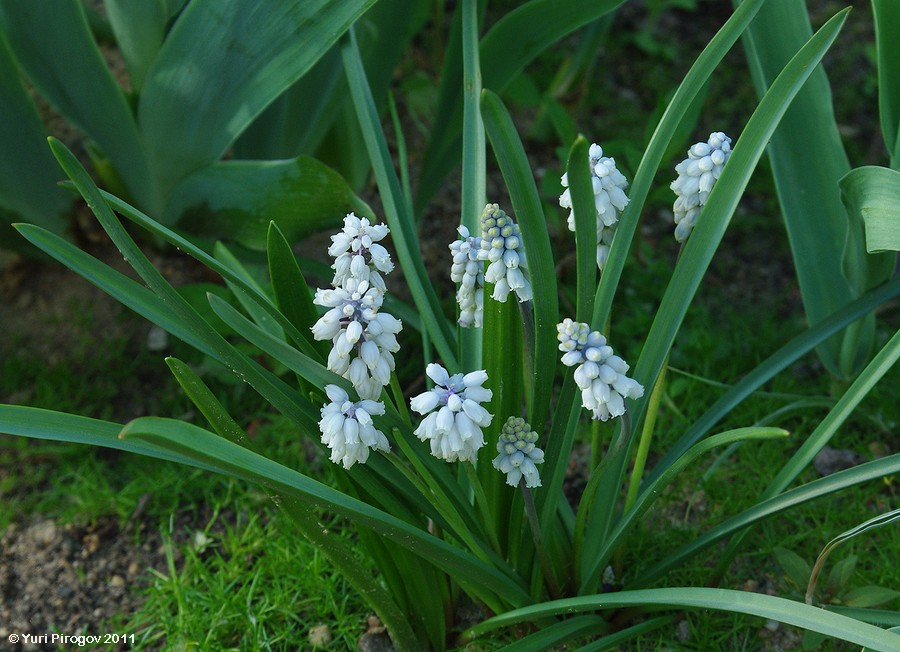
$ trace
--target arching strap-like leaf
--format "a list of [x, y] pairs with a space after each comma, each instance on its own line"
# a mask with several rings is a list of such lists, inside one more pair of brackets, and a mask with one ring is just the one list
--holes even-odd
[[159, 197], [163, 201], [181, 179], [217, 160], [258, 114], [310, 68], [375, 0], [193, 0], [184, 10], [166, 40], [147, 76], [139, 105], [140, 126], [145, 138], [150, 167], [159, 182]]
[[184, 221], [192, 233], [204, 238], [233, 240], [249, 248], [260, 250], [265, 248], [269, 224], [274, 221], [289, 242], [295, 242], [311, 234], [330, 228], [337, 231], [345, 214], [353, 212], [370, 218], [374, 217], [372, 209], [355, 194], [339, 174], [324, 164], [308, 156], [301, 156], [293, 159], [277, 161], [224, 161], [213, 164], [193, 174], [178, 185], [167, 207], [164, 223]]
[[865, 229], [866, 249], [869, 254], [876, 254], [880, 252], [892, 252], [890, 255], [871, 256], [879, 260], [880, 273], [888, 278], [893, 270], [895, 258], [894, 252], [900, 251], [900, 172], [886, 168], [875, 166], [866, 166], [849, 171], [839, 182], [845, 207], [851, 219], [862, 219]]

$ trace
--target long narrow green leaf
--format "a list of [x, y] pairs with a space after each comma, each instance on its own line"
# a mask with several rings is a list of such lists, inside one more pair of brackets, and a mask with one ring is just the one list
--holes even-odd
[[312, 300], [310, 290], [289, 244], [276, 224], [272, 222], [269, 226], [267, 238], [267, 254], [270, 280], [279, 311], [288, 319], [319, 355], [321, 363], [327, 354], [327, 343], [315, 341], [310, 330], [319, 317]]
[[900, 329], [860, 374], [825, 418], [806, 439], [803, 444], [773, 479], [762, 496], [767, 499], [781, 492], [810, 464], [817, 453], [826, 445], [859, 403], [878, 382], [893, 366], [900, 357]]
[[579, 585], [579, 594], [589, 593], [597, 590], [601, 579], [601, 575], [617, 546], [621, 546], [630, 530], [641, 516], [652, 507], [654, 501], [680, 472], [701, 455], [714, 448], [727, 445], [735, 442], [759, 439], [763, 440], [788, 436], [788, 432], [778, 428], [749, 427], [733, 430], [710, 437], [692, 447], [642, 492], [630, 510], [623, 516], [590, 563], [581, 570], [582, 576]]
[[884, 652], [894, 652], [900, 645], [900, 636], [847, 617], [776, 596], [732, 590], [686, 587], [637, 590], [552, 601], [502, 614], [477, 625], [466, 632], [466, 636], [476, 636], [498, 628], [543, 617], [632, 606], [643, 607], [675, 607], [726, 611], [751, 615], [774, 620], [843, 640]]
[[601, 328], [609, 320], [613, 301], [638, 222], [661, 162], [675, 133], [713, 72], [756, 15], [765, 0], [745, 0], [706, 46], [693, 64], [678, 88], [660, 120], [649, 142], [629, 190], [629, 202], [622, 214], [596, 294], [593, 317], [591, 321], [595, 328]]
[[881, 129], [891, 161], [891, 167], [895, 169], [900, 165], [900, 48], [895, 37], [900, 29], [900, 4], [892, 0], [872, 0], [876, 41], [876, 51], [879, 93], [879, 109]]
[[558, 315], [558, 297], [555, 279], [555, 267], [545, 218], [528, 159], [511, 118], [499, 97], [488, 90], [482, 93], [482, 112], [487, 133], [504, 178], [521, 232], [533, 292], [534, 328], [533, 395], [529, 421], [539, 432], [543, 430], [549, 411], [556, 362], [556, 327]]
[[[391, 595], [372, 576], [369, 570], [362, 566], [347, 544], [340, 538], [332, 536], [322, 528], [318, 515], [292, 497], [281, 498], [277, 503], [290, 517], [308, 540], [324, 553], [357, 592], [378, 615], [386, 625], [397, 647], [412, 652], [420, 648], [406, 616], [398, 607]], [[169, 357], [166, 362], [178, 382], [218, 435], [233, 443], [251, 450], [255, 450], [245, 432], [232, 418], [202, 380], [182, 361]]]
[[268, 296], [260, 293], [230, 268], [223, 264], [191, 242], [122, 200], [101, 190], [101, 195], [107, 204], [120, 214], [188, 254], [242, 290], [268, 314], [305, 353], [312, 354], [308, 347], [307, 336], [302, 334], [272, 303]]
[[[500, 92], [531, 61], [548, 47], [568, 34], [623, 5], [624, 0], [530, 0], [511, 11], [494, 25], [481, 41], [480, 59], [492, 63], [483, 70], [485, 88]], [[460, 157], [460, 130], [463, 119], [463, 84], [461, 67], [444, 68], [432, 135], [428, 145], [417, 191], [416, 210], [420, 212], [442, 180]]]
[[736, 406], [769, 380], [813, 349], [819, 343], [832, 334], [837, 332], [878, 306], [900, 295], [900, 276], [876, 289], [870, 291], [830, 316], [795, 337], [747, 374], [718, 400], [685, 432], [656, 465], [645, 481], [645, 485], [651, 482], [662, 473]]
[[59, 112], [89, 136], [109, 159], [132, 195], [145, 206], [153, 195], [153, 181], [146, 163], [140, 137], [130, 108], [122, 90], [112, 75], [94, 41], [80, 0], [59, 0], [55, 2], [33, 2], [29, 0], [3, 0], [0, 4], [0, 21], [13, 51], [33, 84]]
[[[126, 441], [118, 437], [124, 425], [96, 419], [26, 406], [0, 404], [0, 433], [37, 439], [59, 441], [97, 446], [130, 452], [185, 464], [191, 463], [190, 458], [147, 442], [134, 440]], [[211, 466], [197, 464], [201, 469], [214, 470]]]
[[657, 580], [668, 571], [722, 539], [764, 519], [806, 502], [831, 495], [843, 489], [900, 472], [900, 453], [862, 464], [814, 481], [760, 502], [708, 531], [646, 570], [638, 577], [628, 582], [629, 587], [640, 588]]
[[[828, 21], [788, 64], [757, 107], [734, 148], [731, 157], [711, 193], [700, 220], [685, 245], [663, 298], [634, 371], [634, 378], [646, 386], [655, 381], [668, 355], [689, 306], [721, 240], [752, 173], [781, 117], [795, 96], [835, 39], [847, 16], [846, 9]], [[635, 422], [639, 421], [646, 407], [647, 397], [637, 400]], [[620, 468], [623, 473], [626, 456], [622, 456]]]
[[175, 24], [146, 77], [138, 112], [150, 167], [158, 183], [152, 213], [159, 215], [174, 186], [182, 179], [219, 159], [237, 137], [263, 109], [309, 69], [376, 0], [273, 0], [263, 3], [252, 0], [193, 0], [186, 7]]
[[[466, 227], [471, 235], [476, 237], [481, 233], [480, 216], [486, 203], [486, 145], [484, 127], [480, 108], [482, 81], [478, 43], [478, 0], [466, 0], [462, 5], [463, 79], [462, 193], [460, 224]], [[483, 332], [470, 328], [459, 329], [460, 360], [464, 370], [482, 368]]]
[[422, 316], [424, 326], [447, 368], [453, 373], [459, 371], [459, 364], [456, 357], [453, 332], [441, 309], [439, 300], [428, 278], [419, 249], [411, 211], [406, 203], [391, 159], [355, 41], [351, 32], [350, 38], [345, 38], [342, 47], [343, 61], [354, 104], [367, 150], [371, 160], [384, 207], [386, 219], [391, 230], [393, 241], [414, 301]]
[[268, 399], [270, 403], [304, 428], [314, 432], [318, 413], [308, 402], [301, 400], [296, 391], [244, 354], [238, 351], [220, 335], [185, 301], [153, 266], [117, 219], [88, 174], [70, 151], [59, 141], [50, 138], [51, 149], [64, 169], [120, 252], [152, 291], [159, 297], [174, 319], [190, 338], [200, 340], [212, 356], [226, 365]]
[[577, 299], [575, 321], [589, 323], [592, 316], [597, 273], [596, 255], [597, 239], [597, 214], [591, 179], [588, 142], [583, 136], [579, 135], [569, 152], [567, 167], [567, 176], [572, 202], [576, 230], [575, 234], [577, 258], [577, 281], [576, 285]]
[[162, 300], [144, 286], [96, 259], [72, 244], [42, 228], [31, 225], [20, 224], [15, 227], [28, 241], [105, 292], [118, 301], [138, 314], [200, 351], [214, 357], [213, 350], [200, 338], [184, 326], [182, 322], [173, 316], [172, 312]]
[[363, 526], [370, 528], [454, 576], [459, 576], [488, 593], [496, 594], [512, 605], [523, 605], [530, 600], [521, 586], [491, 566], [480, 561], [474, 556], [382, 511], [218, 437], [212, 433], [187, 423], [174, 420], [154, 418], [141, 418], [127, 424], [122, 433], [124, 437], [151, 443], [194, 460], [195, 464], [214, 468], [219, 472], [262, 484], [278, 492], [286, 492], [294, 495], [310, 507], [333, 510]]

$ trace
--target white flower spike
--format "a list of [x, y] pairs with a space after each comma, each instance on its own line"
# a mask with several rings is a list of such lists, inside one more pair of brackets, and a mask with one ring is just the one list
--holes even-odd
[[457, 301], [460, 308], [460, 316], [458, 322], [463, 327], [482, 327], [483, 321], [483, 309], [484, 263], [479, 258], [479, 252], [482, 238], [471, 236], [466, 226], [459, 226], [458, 231], [462, 239], [455, 241], [449, 245], [453, 258], [450, 275], [452, 281], [458, 284]]
[[[592, 144], [589, 149], [589, 162], [597, 215], [597, 267], [602, 271], [605, 265], [619, 218], [629, 201], [625, 193], [629, 183], [624, 175], [619, 171], [613, 158], [603, 156], [602, 148], [597, 144]], [[559, 199], [559, 206], [570, 209], [567, 223], [570, 231], [575, 232], [574, 211], [572, 211], [571, 195], [568, 185], [567, 172], [561, 177], [561, 182], [565, 189]]]
[[342, 286], [349, 278], [354, 277], [368, 282], [371, 286], [384, 291], [385, 285], [381, 274], [387, 274], [395, 268], [386, 248], [378, 243], [390, 232], [385, 224], [370, 225], [368, 218], [359, 218], [350, 212], [344, 219], [344, 226], [341, 232], [331, 236], [332, 243], [327, 252], [336, 259], [332, 267], [336, 272], [332, 283], [335, 287]]
[[705, 204], [712, 189], [731, 153], [731, 139], [722, 132], [712, 132], [707, 142], [696, 143], [688, 151], [688, 157], [674, 168], [679, 176], [670, 186], [677, 196], [673, 209], [675, 225], [675, 237], [678, 242], [684, 242], [689, 236], [699, 217], [702, 208]]
[[450, 376], [445, 368], [438, 364], [432, 363], [426, 367], [426, 373], [435, 383], [435, 388], [413, 397], [410, 402], [411, 410], [426, 416], [413, 433], [421, 440], [430, 440], [432, 455], [450, 462], [475, 460], [477, 452], [484, 444], [482, 428], [490, 425], [493, 416], [480, 404], [492, 398], [492, 391], [482, 386], [487, 380], [487, 373], [483, 370]]
[[529, 424], [519, 417], [509, 417], [502, 429], [498, 440], [497, 449], [500, 454], [492, 461], [493, 467], [507, 474], [507, 484], [511, 486], [517, 486], [520, 480], [524, 477], [527, 488], [541, 487], [539, 472], [536, 466], [544, 461], [544, 455], [543, 450], [534, 446], [538, 439], [538, 434], [532, 430]]
[[374, 427], [372, 415], [382, 415], [386, 412], [384, 404], [370, 400], [364, 400], [354, 403], [343, 389], [335, 385], [326, 385], [325, 390], [331, 402], [322, 406], [319, 427], [322, 434], [321, 440], [331, 451], [330, 459], [334, 463], [342, 463], [345, 469], [349, 469], [357, 462], [364, 464], [367, 460], [371, 449], [387, 452], [391, 449], [385, 435]]
[[496, 204], [487, 204], [481, 217], [482, 227], [481, 247], [479, 251], [479, 259], [489, 263], [484, 275], [484, 281], [494, 284], [493, 299], [504, 303], [510, 292], [515, 292], [519, 302], [532, 300], [532, 289], [527, 275], [525, 255], [518, 225]]
[[564, 352], [562, 363], [567, 366], [577, 366], [574, 373], [575, 382], [582, 391], [582, 406], [592, 411], [594, 419], [604, 421], [625, 414], [624, 398], [636, 399], [643, 396], [644, 388], [636, 381], [625, 375], [629, 368], [623, 359], [615, 355], [613, 349], [608, 345], [605, 337], [599, 331], [590, 331], [589, 325], [567, 319], [557, 326], [558, 331], [559, 349]]

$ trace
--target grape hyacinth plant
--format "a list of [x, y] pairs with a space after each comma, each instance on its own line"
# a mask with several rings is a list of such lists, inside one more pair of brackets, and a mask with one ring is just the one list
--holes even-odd
[[[555, 232], [558, 210], [543, 203], [526, 150], [501, 96], [480, 87], [483, 71], [515, 44], [525, 65], [539, 47], [601, 17], [617, 3], [585, 3], [585, 17], [563, 24], [553, 3], [524, 3], [480, 39], [478, 2], [458, 2], [463, 69], [443, 76], [439, 114], [423, 164], [421, 187], [434, 186], [462, 160], [462, 207], [450, 265], [429, 271], [419, 245], [426, 201], [412, 195], [401, 121], [394, 119], [398, 161], [393, 160], [352, 22], [339, 3], [324, 3], [321, 16], [337, 36], [319, 49], [335, 53], [377, 187], [379, 216], [336, 173], [321, 182], [350, 204], [329, 214], [331, 272], [319, 273], [273, 220], [264, 235], [265, 263], [249, 256], [255, 275], [219, 245], [212, 252], [96, 186], [73, 153], [52, 139], [52, 154], [142, 282], [136, 282], [39, 226], [17, 225], [23, 236], [250, 386], [291, 424], [291, 437], [307, 439], [334, 463], [320, 477], [299, 473], [288, 453], [276, 460], [257, 453], [246, 433], [247, 415], [232, 415], [189, 363], [170, 356], [166, 363], [197, 409], [197, 422], [144, 416], [124, 424], [18, 405], [0, 405], [0, 431], [20, 436], [95, 444], [215, 471], [262, 487], [384, 624], [396, 650], [406, 652], [504, 644], [535, 651], [586, 643], [594, 648], [627, 644], [652, 632], [669, 632], [685, 609], [722, 610], [770, 619], [886, 652], [900, 648], [900, 636], [864, 621], [871, 613], [829, 611], [784, 597], [719, 588], [746, 532], [800, 504], [900, 472], [900, 455], [892, 454], [796, 487], [793, 483], [900, 355], [900, 335], [893, 336], [829, 406], [823, 419], [820, 401], [804, 421], [819, 423], [772, 476], [756, 503], [679, 545], [656, 532], [666, 546], [635, 546], [643, 518], [687, 466], [707, 462], [710, 451], [767, 446], [789, 434], [777, 426], [734, 427], [734, 409], [784, 369], [833, 335], [900, 295], [896, 277], [856, 297], [791, 339], [739, 379], [724, 379], [719, 397], [678, 416], [678, 432], [651, 446], [657, 415], [665, 412], [666, 372], [684, 320], [738, 203], [781, 118], [840, 33], [846, 10], [827, 22], [780, 68], [734, 145], [720, 132], [691, 149], [675, 183], [679, 239], [692, 235], [652, 303], [622, 300], [629, 279], [623, 273], [655, 179], [714, 70], [761, 10], [763, 0], [744, 0], [690, 69], [655, 126], [630, 184], [599, 146], [580, 136], [569, 142], [560, 202], [577, 237]], [[141, 251], [119, 215], [201, 262], [228, 282], [201, 310], [178, 292]], [[508, 191], [510, 214], [487, 200], [486, 159], [492, 151]], [[566, 477], [575, 449], [582, 444], [592, 449], [581, 494], [568, 496]], [[678, 586], [672, 573], [691, 563], [705, 574], [698, 586]], [[522, 68], [497, 66], [483, 79], [502, 89]], [[409, 291], [386, 292], [395, 257]], [[560, 261], [574, 251], [576, 283], [559, 275]], [[436, 290], [447, 269], [456, 289], [456, 303]], [[463, 604], [481, 614], [474, 625], [460, 616]], [[628, 319], [649, 305], [655, 306], [652, 320]], [[649, 255], [669, 259], [672, 248], [660, 243]], [[332, 282], [311, 292], [308, 277]], [[195, 9], [192, 1], [172, 31]]]

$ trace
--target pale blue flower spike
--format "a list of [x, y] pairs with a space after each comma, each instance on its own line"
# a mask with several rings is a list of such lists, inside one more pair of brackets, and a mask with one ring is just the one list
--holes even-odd
[[731, 153], [731, 139], [722, 132], [712, 132], [707, 142], [696, 143], [688, 151], [688, 158], [674, 167], [679, 177], [669, 185], [677, 196], [673, 209], [676, 240], [681, 243], [687, 239], [696, 223], [712, 189]]
[[503, 427], [498, 441], [497, 448], [499, 455], [492, 460], [493, 467], [507, 474], [507, 484], [511, 486], [518, 486], [520, 479], [524, 478], [526, 486], [530, 488], [540, 487], [541, 483], [538, 470], [536, 465], [544, 462], [544, 452], [535, 446], [538, 439], [538, 434], [532, 430], [529, 424], [519, 417], [509, 417]]
[[483, 305], [484, 263], [479, 258], [479, 252], [481, 245], [481, 237], [471, 236], [466, 226], [459, 226], [458, 231], [462, 239], [455, 241], [449, 245], [453, 259], [450, 276], [452, 281], [460, 285], [456, 296], [460, 311], [459, 324], [464, 327], [473, 327], [480, 328], [483, 324]]
[[385, 411], [385, 404], [370, 400], [350, 401], [348, 394], [337, 385], [326, 385], [325, 390], [330, 402], [322, 406], [319, 427], [322, 434], [321, 440], [331, 451], [330, 459], [334, 463], [340, 463], [348, 470], [357, 462], [364, 464], [367, 460], [371, 449], [390, 452], [390, 445], [385, 435], [374, 427], [372, 415], [383, 415]]
[[410, 404], [412, 410], [426, 416], [413, 433], [422, 441], [430, 440], [432, 455], [449, 462], [460, 461], [474, 461], [477, 457], [477, 452], [484, 444], [482, 428], [489, 426], [493, 417], [480, 403], [491, 400], [492, 391], [482, 386], [488, 379], [484, 370], [450, 376], [445, 368], [438, 364], [432, 363], [426, 367], [426, 374], [435, 382], [435, 387], [412, 398]]
[[353, 277], [367, 281], [372, 286], [384, 291], [386, 286], [381, 275], [391, 272], [394, 266], [387, 250], [378, 243], [390, 232], [385, 224], [370, 225], [368, 218], [358, 218], [353, 212], [345, 217], [343, 231], [331, 236], [332, 244], [328, 249], [329, 255], [336, 258], [332, 268], [336, 271], [332, 284], [336, 287], [342, 286], [348, 278]]
[[527, 270], [527, 264], [518, 225], [496, 204], [487, 204], [481, 218], [482, 227], [481, 244], [478, 254], [479, 260], [488, 262], [488, 266], [484, 274], [484, 281], [494, 284], [494, 291], [491, 297], [500, 302], [505, 302], [510, 292], [514, 292], [520, 303], [532, 300], [533, 294]]
[[378, 242], [390, 232], [385, 224], [371, 225], [366, 218], [358, 218], [352, 213], [345, 217], [342, 231], [332, 236], [332, 244], [328, 252], [337, 257], [333, 266], [335, 273], [332, 289], [317, 289], [313, 303], [330, 309], [311, 328], [315, 340], [331, 340], [334, 345], [327, 358], [327, 369], [348, 379], [361, 398], [374, 400], [379, 398], [395, 367], [394, 355], [400, 348], [396, 336], [402, 329], [402, 323], [390, 314], [380, 312], [386, 290], [381, 274], [387, 274], [394, 268], [388, 251]]
[[625, 375], [629, 368], [623, 359], [615, 355], [613, 349], [608, 345], [605, 337], [598, 331], [591, 331], [588, 324], [575, 322], [569, 318], [557, 325], [559, 348], [563, 353], [562, 361], [565, 366], [576, 366], [573, 378], [581, 391], [583, 407], [592, 411], [593, 418], [603, 421], [622, 415], [625, 411], [624, 398], [636, 399], [642, 397], [645, 389], [636, 381]]
[[[627, 179], [617, 168], [613, 158], [603, 156], [602, 148], [597, 144], [592, 144], [589, 149], [589, 162], [596, 210], [597, 254], [596, 259], [598, 268], [603, 271], [619, 219], [629, 201], [625, 191], [629, 185]], [[567, 221], [568, 229], [574, 233], [575, 225], [567, 174], [566, 172], [561, 179], [561, 184], [565, 188], [559, 199], [559, 206], [570, 209]]]

